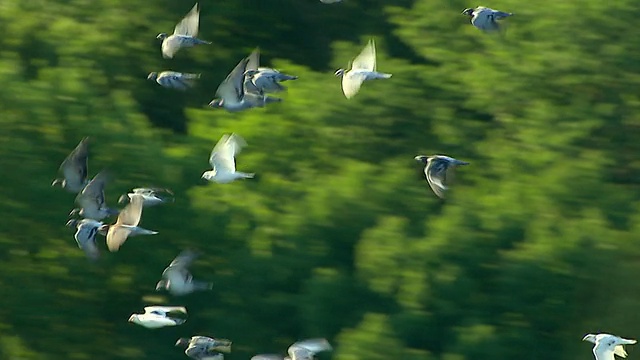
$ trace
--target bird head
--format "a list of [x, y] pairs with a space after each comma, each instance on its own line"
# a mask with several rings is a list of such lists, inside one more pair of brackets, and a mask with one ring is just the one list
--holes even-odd
[[147, 79], [150, 80], [154, 81], [156, 80], [158, 76], [157, 72], [151, 72], [150, 74], [149, 72]]
[[157, 35], [157, 39], [164, 40], [166, 37], [167, 39], [167, 34], [165, 33], [161, 33]]
[[419, 155], [415, 157], [414, 156], [414, 160], [421, 162], [425, 164], [429, 161], [429, 156]]
[[175, 344], [175, 346], [180, 346], [185, 347], [189, 345], [189, 339], [185, 338], [179, 338]]
[[224, 100], [222, 99], [213, 99], [208, 105], [209, 107], [214, 108], [222, 108], [224, 103]]
[[463, 10], [461, 14], [469, 16], [473, 16], [473, 12], [474, 10], [470, 8], [467, 8]]
[[339, 69], [335, 71], [335, 75], [336, 77], [340, 77], [344, 76], [345, 70], [345, 69], [340, 68], [342, 69]]

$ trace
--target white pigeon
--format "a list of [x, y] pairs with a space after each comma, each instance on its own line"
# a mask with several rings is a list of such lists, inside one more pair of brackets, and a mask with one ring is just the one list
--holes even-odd
[[158, 34], [157, 38], [162, 40], [162, 54], [164, 58], [173, 58], [176, 52], [182, 48], [191, 47], [202, 44], [211, 44], [211, 42], [202, 40], [197, 38], [199, 27], [199, 7], [197, 2], [186, 16], [175, 26], [173, 35], [168, 35], [165, 33]]
[[[133, 188], [132, 192], [122, 195], [117, 202], [122, 203], [132, 200], [130, 199], [135, 195], [141, 195], [143, 198], [143, 207], [148, 207], [153, 206], [167, 202], [172, 202], [175, 200], [173, 196], [174, 195], [172, 191], [168, 189], [158, 188]], [[164, 193], [168, 194], [165, 197]]]
[[471, 24], [478, 29], [486, 32], [491, 31], [499, 30], [500, 27], [497, 21], [498, 20], [508, 17], [513, 15], [513, 13], [504, 12], [481, 6], [479, 6], [474, 9], [468, 8], [463, 10], [462, 14], [469, 16], [471, 19]]
[[144, 308], [145, 312], [144, 314], [132, 314], [128, 321], [151, 329], [159, 328], [163, 327], [180, 325], [186, 322], [186, 319], [174, 317], [170, 316], [170, 313], [181, 313], [186, 315], [187, 311], [185, 307], [167, 306], [150, 306]]
[[230, 183], [237, 179], [242, 179], [253, 178], [255, 174], [236, 171], [235, 157], [241, 150], [247, 144], [243, 138], [233, 132], [231, 135], [225, 134], [214, 147], [210, 156], [209, 161], [214, 170], [204, 172], [202, 176], [206, 180], [218, 183]]
[[65, 179], [55, 179], [51, 185], [52, 186], [59, 185], [70, 192], [79, 193], [88, 183], [87, 177], [88, 175], [88, 138], [84, 137], [74, 149], [65, 159], [60, 166], [60, 169], [63, 173]]
[[386, 79], [391, 78], [392, 74], [376, 72], [376, 52], [374, 40], [370, 39], [368, 43], [358, 56], [352, 61], [351, 70], [339, 69], [335, 72], [336, 77], [342, 77], [342, 89], [344, 94], [347, 99], [350, 99], [358, 93], [364, 81], [376, 79]]
[[209, 107], [216, 108], [223, 108], [230, 112], [236, 112], [246, 110], [257, 107], [263, 107], [270, 103], [283, 101], [280, 98], [267, 96], [257, 92], [247, 91], [247, 85], [250, 85], [251, 79], [245, 76], [245, 74], [250, 58], [244, 58], [239, 62], [218, 87], [216, 91], [216, 98], [209, 103]]
[[188, 294], [198, 290], [212, 290], [212, 283], [208, 282], [194, 280], [188, 268], [198, 256], [198, 254], [190, 250], [185, 250], [177, 256], [163, 272], [162, 279], [157, 283], [156, 288], [157, 291], [164, 289], [173, 295], [179, 296]]
[[332, 347], [326, 339], [320, 338], [310, 339], [299, 341], [291, 345], [288, 349], [288, 356], [284, 357], [276, 354], [260, 354], [252, 357], [251, 360], [313, 360], [316, 354], [323, 351], [331, 351]]
[[144, 235], [154, 235], [158, 232], [145, 229], [138, 226], [140, 222], [141, 218], [144, 199], [142, 195], [136, 194], [131, 197], [130, 203], [121, 210], [118, 216], [116, 223], [112, 225], [102, 225], [99, 230], [107, 233], [106, 238], [107, 247], [112, 252], [118, 251], [119, 249], [129, 236]]
[[172, 71], [163, 71], [159, 73], [154, 72], [149, 73], [147, 79], [154, 81], [160, 85], [166, 88], [175, 89], [184, 91], [194, 86], [196, 80], [200, 78], [200, 74], [187, 73], [183, 73]]
[[631, 339], [625, 339], [612, 335], [602, 333], [604, 334], [588, 334], [583, 337], [583, 341], [588, 341], [595, 344], [593, 348], [593, 353], [596, 360], [614, 360], [616, 355], [622, 358], [627, 358], [627, 353], [624, 348], [624, 345], [629, 345], [634, 344], [638, 341]]
[[447, 174], [451, 171], [450, 169], [460, 165], [468, 165], [468, 162], [461, 161], [448, 156], [440, 155], [434, 155], [430, 156], [418, 155], [414, 159], [425, 164], [424, 173], [426, 177], [427, 181], [431, 188], [438, 197], [444, 198], [445, 191], [449, 188], [445, 184], [447, 178]]
[[102, 222], [90, 219], [84, 219], [80, 220], [76, 219], [71, 219], [65, 225], [69, 227], [75, 227], [76, 229], [74, 236], [79, 248], [84, 251], [88, 258], [95, 260], [99, 258], [100, 252], [95, 239], [99, 231], [99, 229], [103, 224]]
[[117, 215], [118, 213], [117, 209], [112, 209], [106, 206], [104, 191], [105, 186], [108, 181], [109, 176], [104, 170], [96, 175], [94, 177], [76, 197], [76, 203], [82, 208], [78, 209], [73, 209], [70, 214], [71, 216], [77, 214], [83, 217], [99, 221], [108, 216]]

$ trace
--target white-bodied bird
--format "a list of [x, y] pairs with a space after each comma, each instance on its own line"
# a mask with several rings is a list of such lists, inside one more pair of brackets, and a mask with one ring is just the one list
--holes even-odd
[[194, 86], [196, 80], [200, 78], [200, 74], [187, 73], [183, 73], [172, 71], [163, 71], [159, 73], [154, 72], [149, 73], [147, 79], [154, 81], [160, 85], [166, 88], [175, 89], [184, 91]]
[[426, 177], [427, 181], [431, 188], [438, 197], [444, 198], [445, 191], [449, 188], [445, 184], [447, 180], [447, 175], [452, 171], [454, 167], [461, 165], [468, 165], [468, 162], [461, 161], [448, 156], [440, 155], [434, 155], [430, 156], [418, 155], [414, 159], [425, 164], [424, 173]]
[[370, 39], [368, 43], [358, 56], [352, 61], [351, 70], [339, 69], [335, 72], [336, 77], [341, 77], [342, 81], [342, 89], [344, 94], [347, 99], [350, 99], [358, 93], [364, 81], [376, 79], [386, 79], [391, 78], [392, 74], [376, 72], [376, 54], [375, 43], [373, 39]]
[[237, 179], [242, 179], [253, 178], [255, 174], [236, 171], [235, 157], [241, 150], [247, 144], [243, 138], [233, 132], [231, 135], [225, 134], [214, 147], [210, 156], [209, 161], [213, 169], [209, 171], [204, 172], [202, 176], [206, 180], [218, 183], [230, 183]]
[[291, 345], [288, 349], [288, 356], [286, 357], [276, 354], [260, 354], [252, 357], [251, 360], [313, 360], [316, 354], [323, 351], [331, 351], [332, 347], [326, 339], [322, 338], [316, 338], [314, 339], [310, 339], [299, 341]]
[[624, 345], [631, 345], [636, 343], [636, 340], [622, 338], [614, 335], [602, 333], [603, 334], [588, 334], [583, 337], [583, 341], [587, 341], [595, 344], [593, 348], [593, 353], [596, 360], [614, 360], [616, 355], [622, 358], [627, 358], [627, 353], [624, 348]]
[[486, 32], [489, 31], [495, 31], [500, 29], [500, 26], [497, 21], [498, 20], [508, 17], [513, 15], [513, 13], [504, 12], [481, 6], [479, 6], [474, 9], [468, 8], [463, 10], [462, 14], [471, 17], [471, 24], [478, 29]]
[[180, 325], [186, 322], [186, 319], [171, 316], [171, 314], [178, 313], [186, 315], [187, 311], [185, 307], [171, 306], [149, 306], [144, 308], [145, 312], [144, 314], [132, 314], [128, 321], [151, 329], [159, 328], [163, 327]]
[[173, 34], [169, 35], [165, 33], [161, 33], [157, 35], [158, 39], [162, 40], [162, 54], [164, 58], [173, 58], [176, 52], [182, 48], [192, 47], [196, 45], [205, 44], [211, 44], [211, 42], [202, 40], [197, 38], [199, 27], [199, 7], [197, 2], [186, 16], [175, 26]]

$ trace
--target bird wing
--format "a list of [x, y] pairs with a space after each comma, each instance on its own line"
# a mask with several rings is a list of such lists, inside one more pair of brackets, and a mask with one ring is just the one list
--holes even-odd
[[170, 263], [169, 268], [180, 268], [185, 269], [200, 255], [194, 251], [190, 250], [184, 250]]
[[355, 72], [352, 70], [342, 76], [342, 89], [345, 97], [349, 99], [356, 95], [360, 89], [362, 84], [365, 80], [365, 74]]
[[78, 245], [86, 254], [90, 258], [95, 260], [99, 257], [100, 253], [95, 240], [99, 227], [102, 223], [94, 220], [88, 219], [83, 219], [79, 224], [75, 233], [74, 237]]
[[83, 208], [91, 209], [96, 211], [104, 206], [105, 204], [104, 188], [109, 178], [108, 174], [104, 171], [103, 171], [94, 176], [94, 177], [84, 188], [76, 198], [76, 202]]
[[118, 251], [122, 245], [127, 239], [131, 231], [130, 229], [119, 225], [114, 225], [109, 228], [106, 238], [106, 241], [109, 251], [114, 252]]
[[175, 35], [184, 35], [194, 37], [198, 36], [199, 22], [199, 7], [197, 2], [190, 11], [185, 16], [175, 27], [174, 32]]
[[88, 176], [88, 137], [84, 137], [80, 142], [61, 164], [60, 169], [62, 171], [67, 182], [77, 187], [81, 187]]
[[494, 15], [494, 19], [500, 19], [511, 16], [513, 14], [497, 10], [490, 9], [492, 12], [493, 17]]
[[288, 349], [288, 353], [292, 360], [301, 360], [312, 359], [315, 354], [322, 351], [329, 351], [333, 349], [330, 344], [325, 338], [316, 338], [314, 339], [310, 339], [299, 341], [291, 345]]
[[373, 39], [370, 39], [366, 46], [361, 52], [353, 61], [351, 67], [352, 70], [357, 70], [376, 71], [376, 56], [375, 43]]
[[247, 57], [248, 61], [246, 66], [246, 70], [259, 70], [260, 57], [260, 53], [259, 48], [255, 48], [252, 53]]
[[133, 194], [130, 198], [130, 202], [121, 210], [116, 221], [116, 225], [123, 225], [136, 226], [139, 224], [141, 217], [144, 200], [144, 197], [140, 194]]
[[231, 135], [224, 134], [222, 137], [212, 150], [209, 161], [212, 167], [218, 171], [223, 171], [232, 173], [235, 172], [235, 157], [237, 153], [239, 153], [242, 148], [247, 145], [244, 139], [233, 132]]
[[626, 358], [628, 354], [627, 353], [623, 345], [619, 345], [614, 348], [614, 354], [622, 358]]
[[145, 314], [152, 313], [164, 316], [171, 312], [181, 312], [185, 314], [187, 313], [187, 309], [185, 307], [173, 306], [146, 306], [148, 307], [144, 307]]
[[615, 360], [613, 348], [608, 341], [597, 341], [596, 344], [592, 350], [596, 360]]
[[447, 187], [444, 183], [446, 180], [446, 174], [448, 166], [447, 161], [434, 158], [428, 164], [425, 168], [425, 173], [428, 182], [430, 186], [434, 192], [438, 197], [443, 198]]
[[216, 91], [216, 95], [222, 98], [225, 103], [236, 104], [242, 100], [244, 93], [244, 75], [248, 61], [246, 57], [240, 61], [219, 86]]

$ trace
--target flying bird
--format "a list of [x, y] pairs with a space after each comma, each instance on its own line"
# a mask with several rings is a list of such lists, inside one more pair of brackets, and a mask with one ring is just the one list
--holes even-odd
[[638, 341], [631, 339], [626, 339], [616, 336], [608, 334], [588, 334], [583, 337], [583, 341], [588, 341], [595, 344], [593, 348], [593, 353], [596, 360], [614, 360], [616, 355], [622, 358], [627, 358], [627, 353], [624, 348], [624, 345], [631, 345], [636, 343]]
[[130, 197], [130, 203], [121, 210], [118, 216], [116, 223], [112, 225], [102, 225], [99, 231], [106, 232], [106, 241], [108, 249], [112, 252], [117, 252], [129, 236], [146, 235], [153, 235], [158, 233], [158, 232], [145, 229], [138, 226], [141, 219], [143, 204], [144, 200], [143, 196], [139, 194], [136, 194]]
[[187, 311], [185, 307], [168, 306], [150, 306], [144, 308], [145, 312], [144, 314], [132, 314], [128, 321], [151, 329], [159, 328], [163, 327], [180, 325], [186, 322], [186, 319], [172, 316], [170, 315], [179, 313], [185, 315], [186, 315]]
[[358, 93], [364, 81], [376, 79], [386, 79], [391, 78], [392, 74], [376, 72], [376, 54], [375, 43], [373, 39], [370, 39], [368, 43], [358, 56], [352, 61], [351, 70], [339, 69], [335, 72], [336, 77], [342, 77], [342, 89], [344, 94], [347, 99], [350, 99]]
[[52, 184], [52, 186], [58, 185], [70, 192], [79, 193], [88, 183], [87, 177], [88, 175], [88, 143], [89, 137], [84, 137], [69, 155], [65, 159], [61, 164], [60, 169], [63, 173], [65, 179], [55, 179]]
[[96, 260], [100, 257], [100, 252], [95, 240], [96, 236], [99, 232], [99, 229], [104, 223], [90, 219], [84, 219], [80, 220], [76, 219], [71, 219], [65, 225], [69, 227], [75, 227], [76, 229], [74, 236], [79, 248], [83, 250], [88, 258], [92, 260]]
[[198, 254], [190, 250], [185, 250], [176, 257], [163, 272], [162, 279], [156, 284], [156, 290], [166, 290], [173, 295], [178, 296], [185, 295], [200, 290], [211, 290], [213, 286], [211, 282], [198, 281], [194, 280], [188, 268], [198, 256]]
[[143, 207], [148, 207], [168, 202], [173, 202], [175, 201], [173, 192], [171, 190], [162, 188], [133, 188], [132, 192], [122, 195], [117, 202], [122, 203], [128, 202], [135, 195], [141, 195], [143, 198]]
[[341, 2], [343, 0], [320, 0], [322, 3], [329, 4]]
[[109, 174], [103, 171], [94, 176], [94, 177], [76, 197], [76, 203], [81, 207], [71, 210], [70, 217], [77, 214], [83, 217], [99, 221], [109, 216], [118, 215], [118, 210], [107, 207], [106, 204], [104, 192], [104, 188], [109, 179]]
[[252, 357], [251, 360], [313, 360], [316, 354], [323, 351], [331, 351], [332, 347], [326, 339], [320, 338], [310, 339], [299, 341], [291, 345], [288, 349], [288, 356], [286, 357], [276, 354], [261, 354]]
[[491, 31], [499, 30], [500, 26], [497, 21], [513, 15], [513, 13], [504, 12], [481, 6], [479, 6], [474, 9], [468, 8], [463, 10], [462, 14], [471, 17], [471, 24], [478, 29], [486, 32]]
[[426, 176], [428, 183], [436, 195], [441, 198], [444, 198], [445, 191], [449, 188], [445, 184], [447, 177], [447, 173], [452, 171], [454, 167], [461, 165], [468, 165], [469, 163], [446, 156], [442, 155], [435, 155], [429, 156], [418, 155], [414, 159], [425, 164], [424, 172]]
[[175, 89], [184, 91], [194, 86], [196, 80], [200, 78], [200, 74], [187, 73], [183, 73], [171, 71], [164, 71], [159, 73], [155, 72], [149, 73], [147, 79], [154, 81], [160, 85], [166, 88]]
[[175, 26], [174, 32], [171, 36], [166, 33], [159, 33], [156, 38], [162, 40], [162, 54], [164, 58], [173, 58], [176, 52], [182, 48], [191, 47], [202, 44], [211, 44], [211, 42], [202, 40], [197, 38], [199, 27], [199, 7], [197, 2], [186, 16]]
[[196, 360], [221, 360], [225, 357], [220, 353], [223, 352], [230, 353], [232, 341], [225, 339], [219, 339], [202, 336], [194, 336], [190, 338], [181, 338], [176, 342], [175, 346], [180, 346], [185, 348], [185, 354], [189, 357]]
[[216, 98], [209, 103], [209, 107], [216, 108], [223, 108], [230, 112], [236, 112], [258, 107], [263, 107], [270, 103], [283, 101], [282, 99], [263, 95], [257, 92], [247, 91], [246, 85], [251, 81], [244, 75], [246, 71], [249, 58], [243, 58], [219, 86], [216, 91]]
[[236, 171], [235, 157], [241, 150], [247, 144], [243, 138], [233, 132], [231, 135], [225, 134], [214, 147], [210, 156], [209, 161], [213, 169], [209, 171], [204, 172], [202, 176], [206, 180], [218, 183], [230, 183], [237, 179], [242, 179], [253, 178], [255, 174]]
[[259, 50], [257, 47], [248, 57], [249, 60], [246, 67], [244, 75], [245, 77], [245, 89], [250, 92], [263, 95], [264, 93], [281, 91], [286, 90], [286, 87], [279, 82], [299, 79], [298, 77], [292, 75], [284, 74], [275, 69], [259, 66], [260, 62], [260, 55]]

